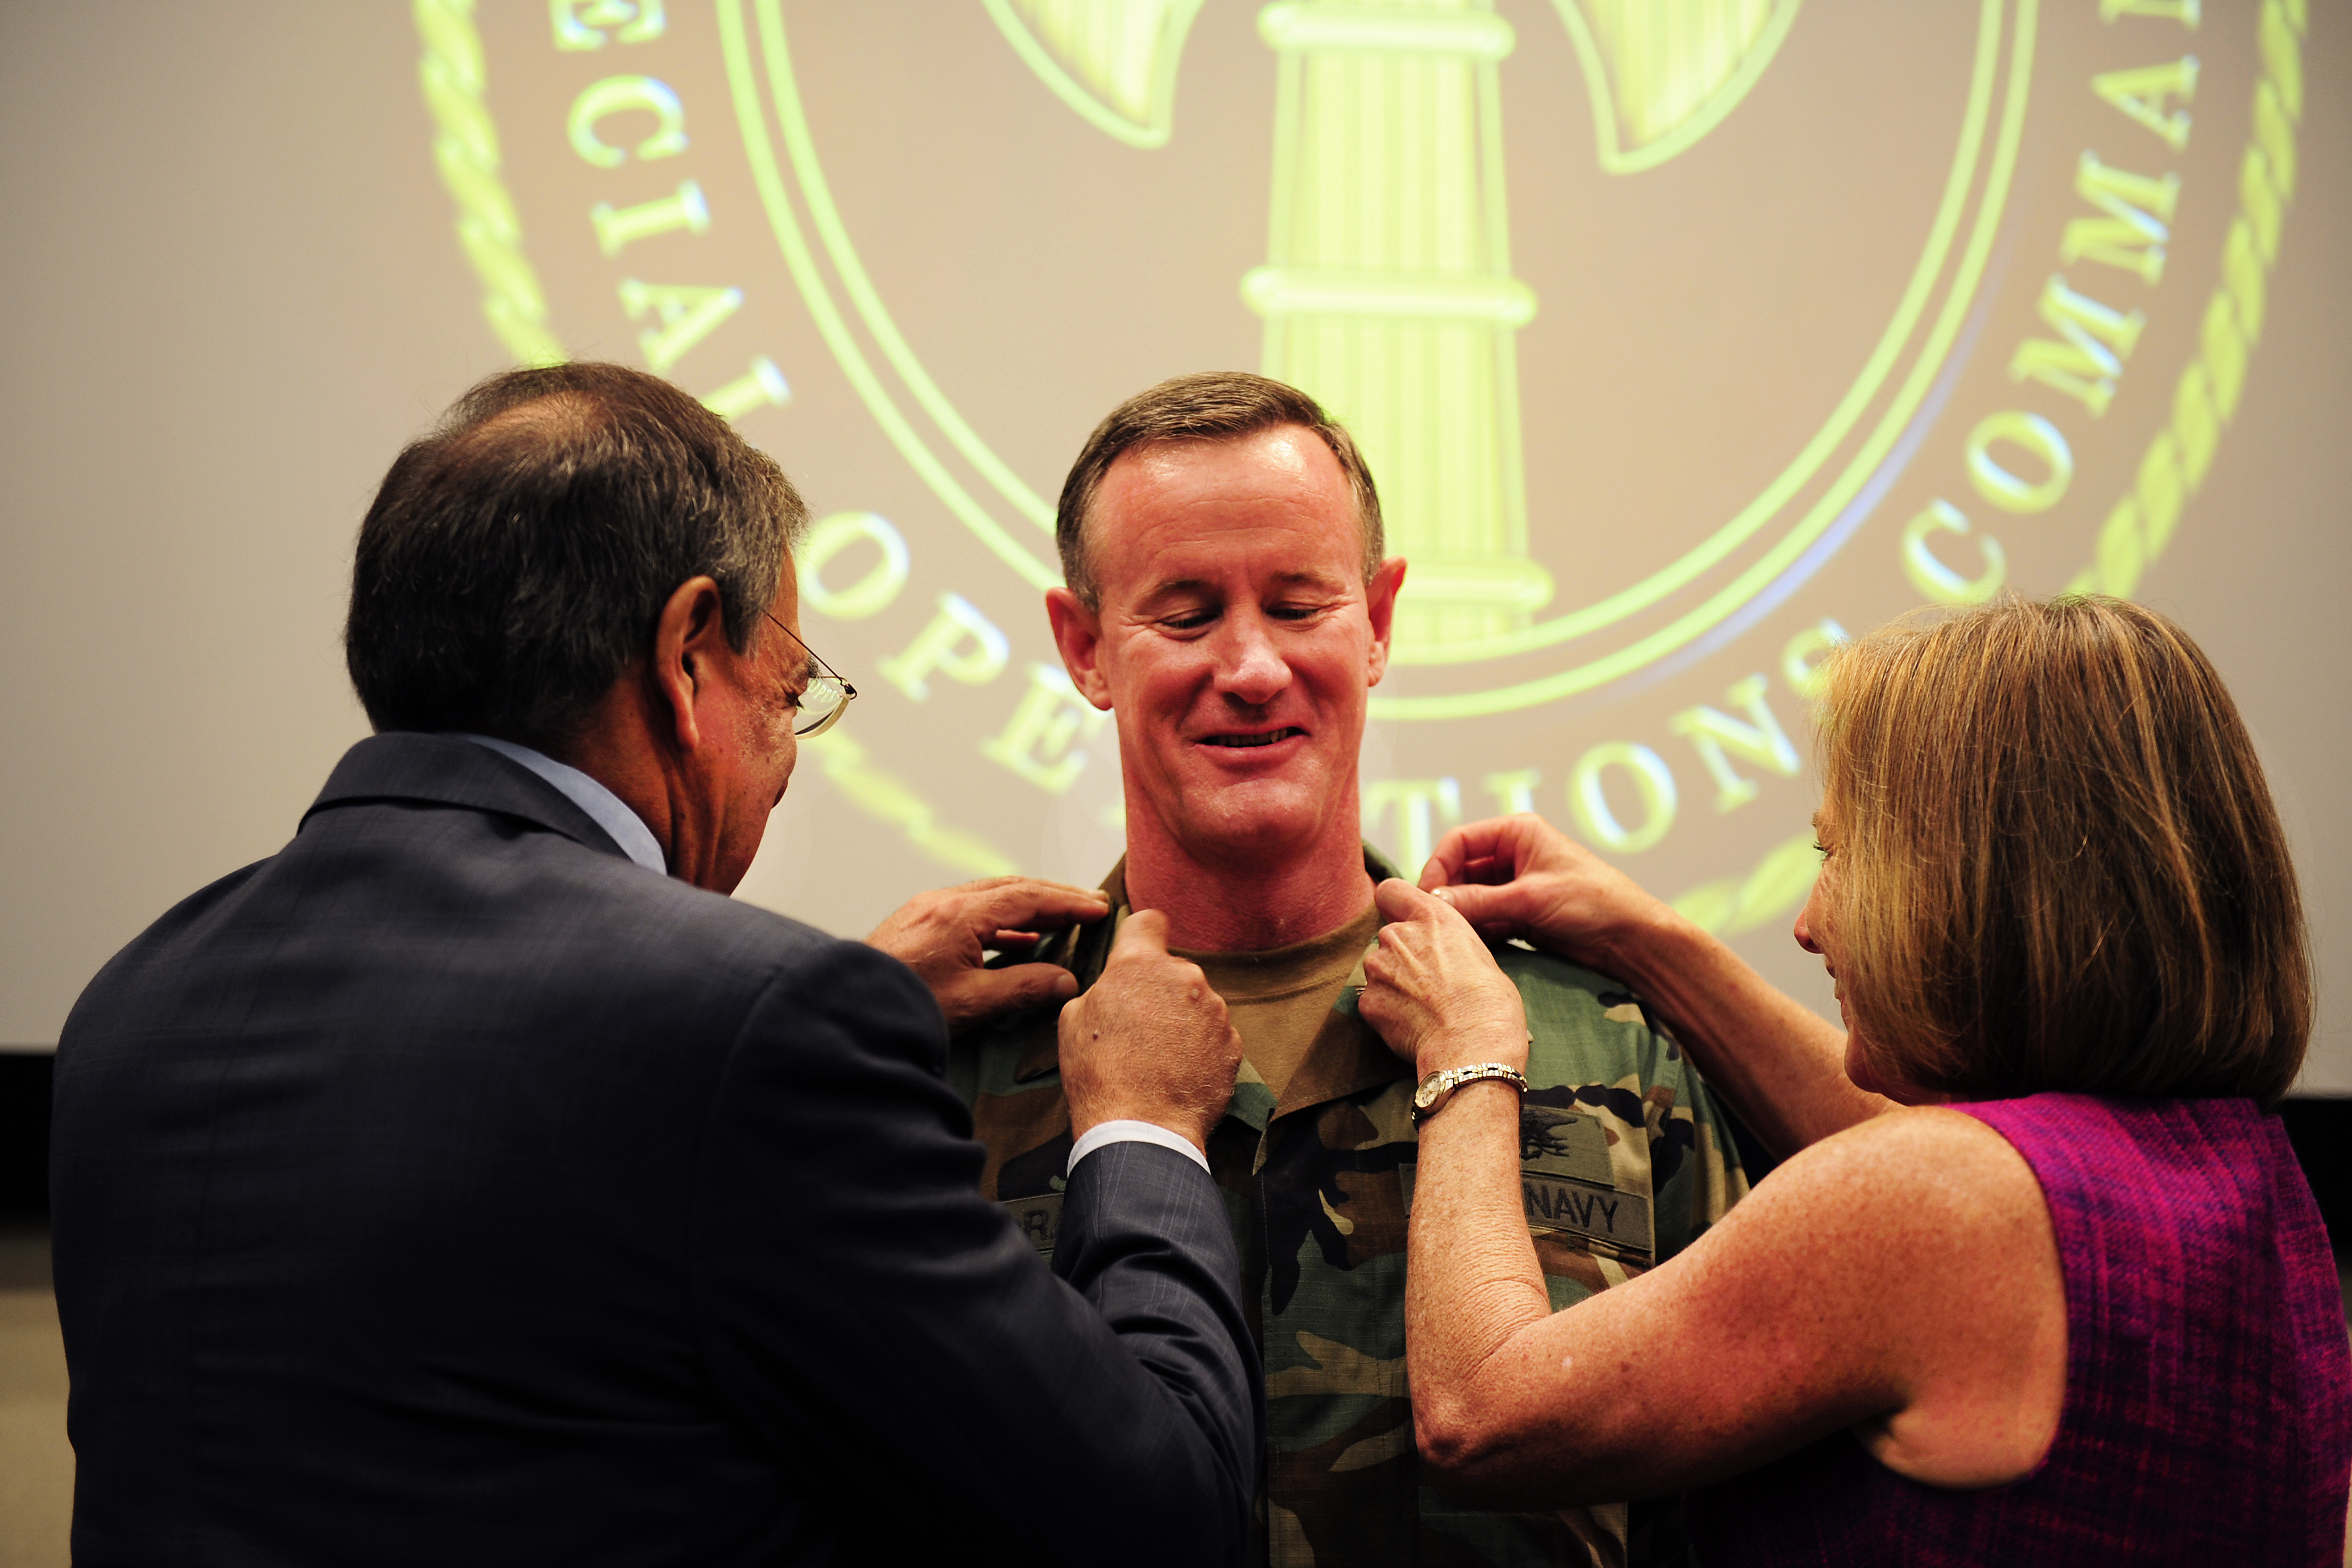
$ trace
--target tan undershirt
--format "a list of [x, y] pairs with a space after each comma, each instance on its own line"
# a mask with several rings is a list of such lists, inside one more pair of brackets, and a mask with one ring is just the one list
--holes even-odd
[[1319, 938], [1259, 953], [1210, 953], [1181, 951], [1177, 955], [1199, 965], [1212, 986], [1225, 1002], [1248, 1061], [1279, 1101], [1307, 1052], [1340, 990], [1377, 934], [1381, 923], [1377, 908], [1368, 908], [1355, 921]]

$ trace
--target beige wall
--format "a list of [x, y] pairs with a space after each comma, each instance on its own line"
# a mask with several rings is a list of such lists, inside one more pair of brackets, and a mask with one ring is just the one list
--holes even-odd
[[74, 997], [107, 956], [180, 896], [280, 846], [340, 751], [366, 730], [341, 669], [338, 632], [353, 527], [389, 456], [467, 382], [504, 361], [488, 331], [473, 329], [475, 287], [449, 235], [413, 72], [414, 36], [402, 5], [8, 6], [0, 15], [0, 199], [16, 216], [0, 226], [0, 655], [8, 668], [0, 751], [0, 1041], [52, 1043]]

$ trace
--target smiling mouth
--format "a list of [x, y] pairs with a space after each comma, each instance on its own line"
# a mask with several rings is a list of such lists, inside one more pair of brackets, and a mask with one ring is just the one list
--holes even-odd
[[1258, 734], [1223, 734], [1203, 737], [1202, 744], [1231, 748], [1252, 748], [1266, 747], [1293, 737], [1304, 737], [1307, 732], [1297, 727], [1286, 727]]

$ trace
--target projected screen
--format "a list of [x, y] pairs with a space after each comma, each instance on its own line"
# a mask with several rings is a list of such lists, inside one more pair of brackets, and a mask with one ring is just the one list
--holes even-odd
[[1887, 5], [1883, 0], [1405, 0], [1345, 6], [1234, 0], [613, 0], [480, 7], [444, 1], [417, 8], [436, 152], [489, 322], [519, 360], [593, 356], [648, 365], [720, 409], [796, 479], [817, 517], [800, 570], [808, 640], [861, 688], [848, 723], [814, 744], [745, 895], [854, 931], [921, 885], [1018, 870], [1092, 884], [1123, 848], [1117, 738], [1061, 673], [1041, 603], [1058, 579], [1050, 505], [1087, 431], [1119, 400], [1171, 373], [1254, 368], [1307, 390], [1364, 444], [1408, 577], [1363, 758], [1365, 834], [1411, 869], [1450, 824], [1507, 810], [1538, 810], [1759, 957], [1775, 955], [1812, 876], [1806, 680], [1827, 645], [1916, 606], [2088, 588], [2126, 595], [2181, 530], [2214, 527], [2197, 498], [2218, 448], [2263, 437], [2231, 423], [2266, 332], [2265, 278], [2294, 235], [2304, 5], [2145, 0]]

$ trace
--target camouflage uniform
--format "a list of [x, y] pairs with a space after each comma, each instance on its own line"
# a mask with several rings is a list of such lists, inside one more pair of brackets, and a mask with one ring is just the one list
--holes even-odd
[[[1247, 1062], [1207, 1152], [1233, 1218], [1265, 1371], [1269, 1435], [1255, 1556], [1271, 1564], [1617, 1564], [1679, 1556], [1680, 1528], [1672, 1503], [1603, 1506], [1514, 1516], [1454, 1507], [1421, 1482], [1404, 1367], [1405, 1239], [1417, 1142], [1410, 1113], [1414, 1076], [1355, 1012], [1364, 977], [1360, 959], [1278, 1103]], [[1549, 956], [1505, 946], [1496, 957], [1521, 991], [1533, 1040], [1521, 1118], [1524, 1205], [1555, 1310], [1627, 1279], [1687, 1245], [1747, 1190], [1737, 1155], [1696, 1071], [1635, 998], [1600, 976]], [[982, 1184], [1045, 1251], [1052, 1249], [1072, 1131], [1058, 1074], [1055, 1024], [1049, 1012], [1013, 1020], [955, 1048], [949, 1072], [988, 1151]], [[1091, 985], [1107, 958], [1117, 917], [1055, 936], [1040, 954]], [[1123, 864], [1103, 885], [1116, 910], [1124, 913]], [[1377, 879], [1398, 874], [1368, 845], [1367, 870]]]

